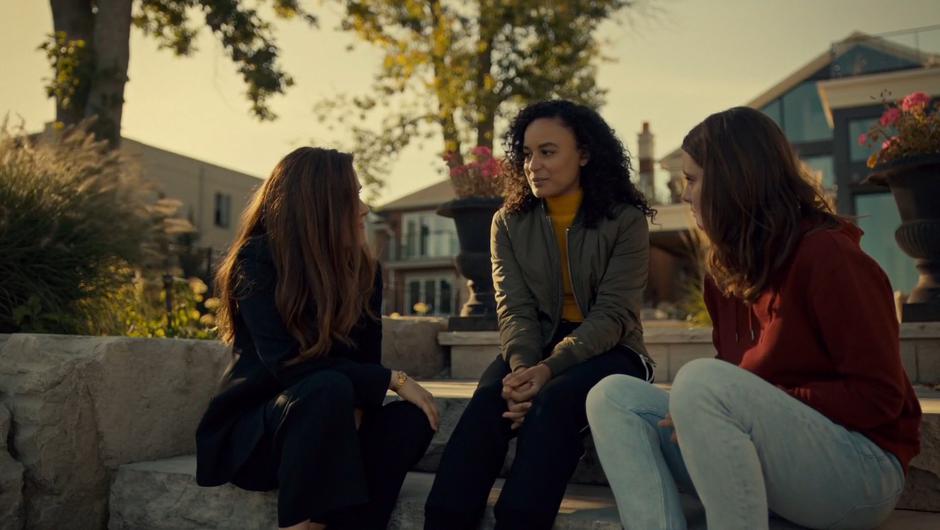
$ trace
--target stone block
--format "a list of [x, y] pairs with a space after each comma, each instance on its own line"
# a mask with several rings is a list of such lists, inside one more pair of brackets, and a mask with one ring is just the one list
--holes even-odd
[[424, 455], [413, 469], [432, 473], [437, 470], [443, 451], [463, 412], [469, 402], [469, 398], [436, 398], [440, 420], [439, 428]]
[[103, 528], [106, 523], [110, 469], [132, 461], [155, 459], [194, 451], [194, 429], [230, 356], [223, 344], [214, 341], [133, 339], [127, 338], [14, 334], [0, 346], [0, 402], [11, 410], [13, 424], [12, 451], [25, 468], [23, 493], [25, 519], [29, 528]]
[[24, 466], [14, 458], [7, 444], [7, 440], [10, 433], [12, 418], [10, 413], [6, 406], [0, 404], [0, 530], [19, 530], [24, 527], [23, 510], [23, 492]]
[[714, 357], [716, 353], [713, 346], [709, 343], [695, 343], [689, 344], [675, 343], [669, 345], [669, 376], [668, 381], [656, 380], [661, 383], [672, 382], [683, 365], [694, 359]]
[[647, 351], [656, 363], [654, 370], [654, 378], [656, 382], [664, 382], [669, 381], [669, 345], [664, 343], [647, 343], [646, 346]]
[[198, 530], [216, 528], [236, 528], [246, 530], [268, 530], [277, 528], [276, 493], [247, 492], [230, 485], [204, 489], [195, 483], [195, 457], [186, 456], [153, 462], [145, 462], [120, 466], [116, 474], [110, 497], [110, 517], [107, 528], [111, 530]]
[[911, 461], [904, 491], [898, 504], [899, 508], [925, 511], [940, 512], [940, 410], [934, 410], [932, 406], [927, 405], [922, 401], [924, 412], [921, 427], [921, 453]]
[[463, 379], [478, 380], [485, 370], [500, 353], [499, 347], [490, 345], [468, 346], [459, 346], [455, 345], [451, 347], [451, 377], [455, 379]]
[[[125, 465], [119, 468], [112, 491], [110, 530], [183, 530], [236, 528], [248, 530], [276, 528], [276, 496], [272, 493], [246, 492], [231, 486], [200, 488], [193, 481], [195, 463], [192, 456], [168, 460]], [[567, 490], [554, 525], [554, 530], [620, 530], [621, 526], [613, 497], [609, 489], [604, 487], [570, 484]], [[411, 472], [406, 478], [388, 525], [388, 530], [415, 530], [423, 527], [424, 504], [434, 479], [432, 474]], [[940, 514], [896, 510], [880, 530], [921, 530], [940, 527]], [[690, 496], [682, 495], [681, 502], [690, 530], [705, 530], [704, 512], [699, 502]], [[502, 488], [502, 480], [497, 480], [490, 494], [479, 530], [494, 528], [493, 506]], [[800, 527], [777, 518], [771, 518], [769, 528], [773, 530], [796, 530]]]
[[929, 338], [919, 339], [914, 342], [916, 348], [917, 366], [917, 382], [921, 384], [935, 385], [940, 384], [940, 337], [935, 338]]
[[900, 340], [900, 354], [903, 366], [908, 377], [911, 382], [916, 384], [919, 381], [917, 365], [917, 359], [916, 346], [913, 340]]
[[440, 377], [447, 371], [447, 351], [437, 340], [438, 334], [446, 329], [446, 318], [416, 317], [392, 318], [382, 317], [383, 329], [382, 362], [386, 367], [405, 371], [416, 378], [429, 378]]

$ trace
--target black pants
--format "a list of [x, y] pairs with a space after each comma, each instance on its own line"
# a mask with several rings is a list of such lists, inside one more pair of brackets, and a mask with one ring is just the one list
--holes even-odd
[[329, 370], [313, 374], [285, 391], [266, 406], [266, 434], [232, 482], [236, 485], [253, 489], [278, 489], [278, 525], [284, 527], [310, 520], [328, 525], [331, 530], [374, 530], [385, 529], [407, 472], [423, 456], [433, 434], [425, 414], [411, 403], [399, 401], [365, 412], [360, 428], [356, 429], [354, 418], [354, 396], [352, 384], [345, 375]]
[[502, 378], [510, 372], [508, 364], [500, 356], [485, 370], [478, 387], [457, 425], [445, 449], [425, 509], [425, 530], [454, 530], [475, 529], [483, 512], [490, 490], [503, 464], [510, 439], [518, 434], [516, 455], [495, 508], [496, 528], [506, 530], [551, 529], [568, 482], [583, 454], [583, 437], [587, 424], [585, 401], [588, 391], [604, 377], [614, 374], [626, 374], [644, 378], [647, 371], [636, 353], [626, 347], [619, 347], [570, 368], [547, 383], [536, 397], [520, 428], [515, 431], [510, 429], [511, 422], [500, 415], [507, 410], [507, 404], [501, 396]]

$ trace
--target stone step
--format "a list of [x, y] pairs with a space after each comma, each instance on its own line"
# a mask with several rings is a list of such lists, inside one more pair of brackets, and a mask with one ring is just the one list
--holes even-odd
[[[912, 461], [904, 494], [899, 504], [902, 508], [940, 512], [940, 392], [930, 390], [923, 387], [917, 387], [924, 414], [922, 426], [922, 452]], [[428, 380], [420, 383], [434, 395], [440, 411], [441, 421], [439, 430], [435, 435], [426, 453], [415, 467], [416, 471], [435, 473], [445, 446], [472, 394], [476, 387], [476, 382], [441, 380]], [[573, 484], [606, 486], [607, 482], [589, 435], [584, 443], [586, 451], [570, 481]], [[512, 441], [500, 476], [504, 476], [511, 465], [515, 451], [515, 440]], [[397, 399], [392, 395], [387, 399]], [[657, 385], [665, 388], [669, 385]]]
[[[669, 383], [685, 363], [697, 358], [714, 357], [715, 351], [712, 342], [712, 331], [710, 327], [691, 328], [680, 322], [644, 322], [644, 342], [648, 352], [656, 363], [654, 375], [657, 382]], [[900, 355], [909, 378], [913, 383], [930, 384], [940, 383], [940, 322], [918, 322], [914, 323], [902, 323], [900, 327]], [[476, 380], [499, 353], [499, 334], [495, 331], [442, 331], [436, 336], [440, 345], [449, 348], [450, 362], [450, 378]]]
[[[200, 488], [195, 483], [195, 456], [185, 456], [163, 460], [123, 465], [118, 470], [111, 488], [109, 530], [203, 530], [237, 528], [247, 530], [276, 528], [276, 494], [248, 492], [229, 485], [215, 488]], [[570, 485], [554, 526], [558, 530], [617, 530], [621, 529], [611, 491], [603, 486]], [[413, 472], [407, 477], [389, 525], [389, 530], [417, 530], [422, 528], [424, 503], [433, 481], [433, 474]], [[901, 510], [896, 510], [889, 521], [879, 528], [883, 530], [921, 530], [940, 527], [940, 514]], [[695, 499], [683, 498], [690, 530], [704, 530], [704, 512]], [[499, 492], [501, 481], [494, 487], [481, 529], [493, 528], [492, 506]], [[799, 528], [782, 520], [773, 520], [770, 527], [775, 530]]]

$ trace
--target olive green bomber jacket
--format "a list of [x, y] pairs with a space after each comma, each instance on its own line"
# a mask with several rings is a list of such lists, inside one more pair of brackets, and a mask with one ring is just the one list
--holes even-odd
[[[526, 212], [508, 214], [503, 208], [494, 215], [491, 228], [492, 269], [499, 325], [501, 352], [512, 369], [544, 362], [555, 376], [574, 365], [611, 349], [618, 344], [630, 347], [652, 365], [644, 345], [640, 314], [649, 267], [649, 231], [646, 217], [637, 207], [624, 204], [616, 207], [614, 218], [603, 217], [594, 228], [584, 227], [580, 211], [567, 232], [568, 264], [563, 264], [545, 203]], [[563, 293], [561, 266], [569, 266], [574, 296], [584, 318], [578, 328], [555, 346], [549, 357], [542, 361], [542, 352], [551, 340], [561, 321]]]

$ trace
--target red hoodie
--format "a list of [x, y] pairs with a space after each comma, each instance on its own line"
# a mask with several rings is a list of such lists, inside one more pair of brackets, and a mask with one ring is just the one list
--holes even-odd
[[889, 280], [875, 261], [862, 251], [859, 245], [862, 231], [852, 224], [844, 223], [840, 228], [811, 230], [804, 235], [787, 264], [776, 273], [769, 286], [751, 306], [737, 298], [724, 296], [710, 277], [705, 280], [705, 301], [713, 322], [713, 339], [719, 358], [738, 365], [770, 382], [842, 426], [862, 434], [897, 457], [906, 471], [909, 462], [919, 451], [920, 405], [901, 363], [899, 351], [899, 329]]

